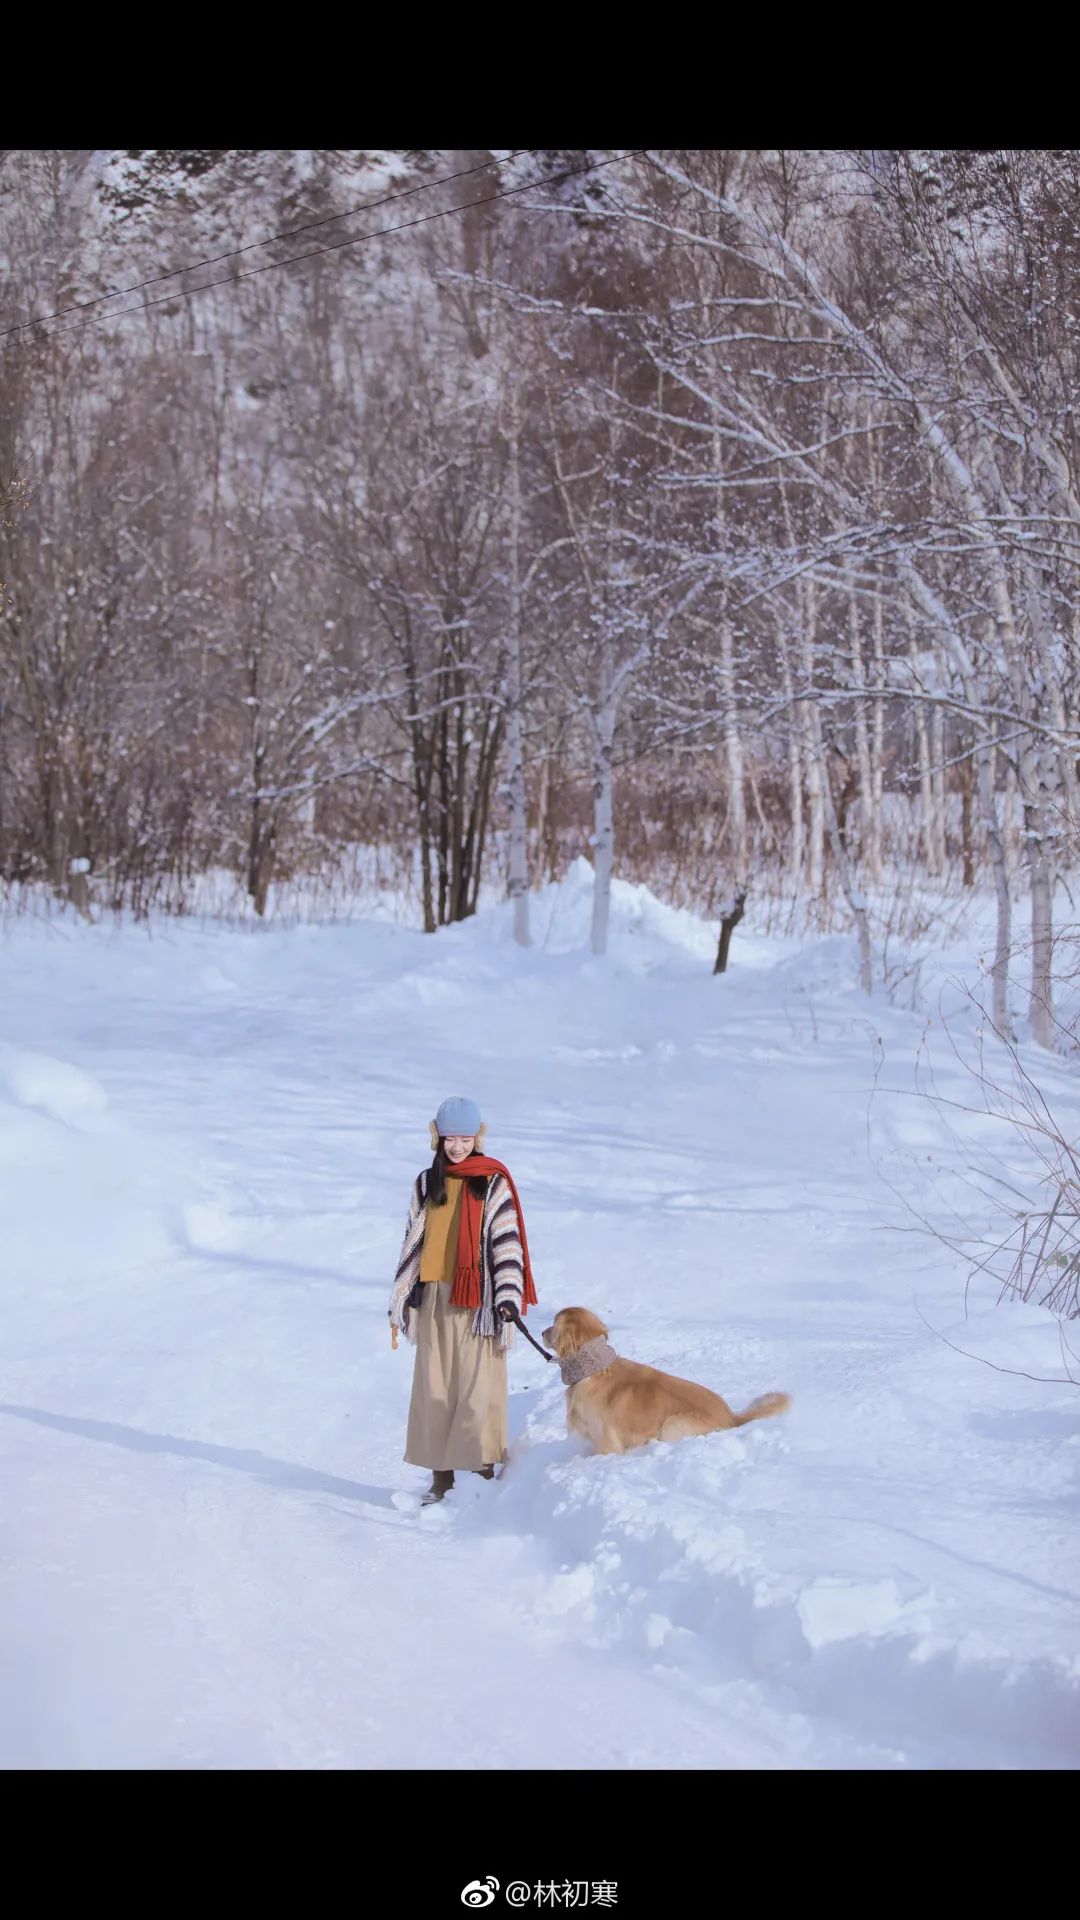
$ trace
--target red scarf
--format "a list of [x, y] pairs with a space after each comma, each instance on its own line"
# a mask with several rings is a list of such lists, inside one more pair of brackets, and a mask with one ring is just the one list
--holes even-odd
[[[484, 1199], [474, 1195], [467, 1184], [462, 1191], [457, 1262], [450, 1301], [453, 1306], [475, 1308], [482, 1303], [479, 1264], [479, 1256]], [[500, 1174], [508, 1182], [516, 1210], [523, 1257], [524, 1276], [521, 1310], [523, 1318], [530, 1304], [537, 1304], [522, 1208], [515, 1184], [507, 1168], [496, 1160], [474, 1152], [458, 1165], [446, 1162], [446, 1176], [466, 1181], [475, 1176], [492, 1177]]]

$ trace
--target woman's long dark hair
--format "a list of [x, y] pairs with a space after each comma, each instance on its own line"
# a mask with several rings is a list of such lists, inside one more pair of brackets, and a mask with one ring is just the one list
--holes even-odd
[[[447, 1164], [444, 1139], [440, 1136], [426, 1184], [426, 1200], [428, 1205], [437, 1207], [445, 1204], [447, 1199]], [[488, 1183], [487, 1176], [476, 1175], [469, 1177], [468, 1184], [475, 1197], [482, 1198], [486, 1192]]]

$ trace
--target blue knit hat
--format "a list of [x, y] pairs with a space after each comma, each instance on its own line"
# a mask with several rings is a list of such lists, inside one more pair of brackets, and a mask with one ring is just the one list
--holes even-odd
[[434, 1120], [434, 1126], [439, 1136], [475, 1136], [480, 1134], [483, 1124], [480, 1111], [475, 1101], [462, 1096], [454, 1096], [444, 1100], [439, 1107]]

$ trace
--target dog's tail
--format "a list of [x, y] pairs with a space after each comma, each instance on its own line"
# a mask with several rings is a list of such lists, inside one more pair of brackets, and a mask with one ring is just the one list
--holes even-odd
[[787, 1411], [791, 1403], [790, 1396], [782, 1392], [770, 1392], [756, 1398], [746, 1410], [734, 1416], [735, 1426], [741, 1426], [752, 1421], [777, 1416]]

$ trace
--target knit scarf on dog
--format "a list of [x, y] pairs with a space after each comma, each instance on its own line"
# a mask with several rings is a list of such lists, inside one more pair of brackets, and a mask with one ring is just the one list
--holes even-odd
[[[479, 1260], [484, 1198], [476, 1196], [466, 1184], [461, 1197], [458, 1251], [450, 1302], [454, 1307], [479, 1308], [482, 1300]], [[537, 1303], [521, 1203], [512, 1177], [503, 1163], [484, 1155], [473, 1153], [457, 1165], [446, 1162], [447, 1177], [467, 1181], [474, 1176], [491, 1177], [502, 1175], [508, 1183], [515, 1206], [521, 1243], [524, 1272], [521, 1312], [523, 1318], [530, 1304]]]
[[605, 1337], [599, 1336], [590, 1341], [560, 1362], [560, 1373], [564, 1384], [568, 1387], [572, 1386], [591, 1376], [601, 1373], [610, 1367], [618, 1356]]

